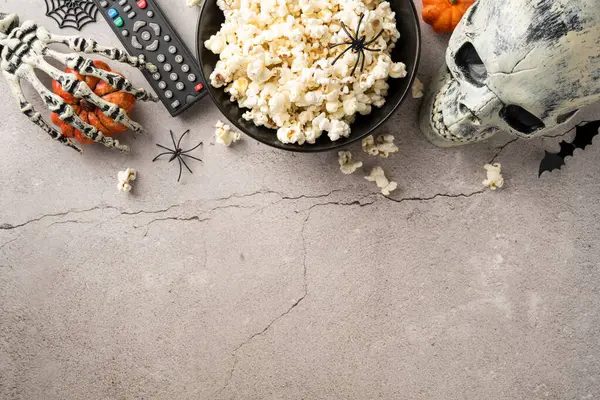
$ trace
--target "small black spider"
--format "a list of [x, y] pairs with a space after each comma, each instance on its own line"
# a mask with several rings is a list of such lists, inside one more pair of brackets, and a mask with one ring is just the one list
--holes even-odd
[[174, 149], [170, 149], [160, 144], [155, 144], [160, 148], [168, 150], [156, 156], [153, 160], [153, 162], [159, 158], [164, 155], [172, 155], [168, 162], [171, 162], [176, 159], [178, 160], [180, 169], [178, 178], [177, 182], [179, 182], [182, 174], [183, 164], [190, 173], [194, 173], [192, 171], [185, 161], [183, 157], [187, 157], [201, 162], [203, 161], [186, 153], [188, 153], [194, 150], [203, 144], [202, 142], [192, 148], [188, 150], [184, 151], [180, 148], [180, 144], [184, 136], [188, 134], [190, 130], [185, 131], [177, 142], [175, 142], [174, 135], [171, 130], [170, 133], [174, 147]]
[[366, 47], [374, 42], [382, 35], [383, 31], [382, 29], [371, 41], [366, 42], [366, 36], [364, 35], [359, 37], [361, 23], [364, 17], [363, 13], [359, 20], [355, 34], [356, 35], [352, 35], [347, 28], [342, 20], [341, 25], [344, 31], [351, 40], [352, 41], [340, 43], [330, 45], [329, 48], [333, 48], [344, 45], [350, 45], [346, 49], [336, 57], [332, 63], [333, 66], [347, 51], [352, 50], [353, 52], [358, 54], [356, 62], [352, 70], [351, 75], [355, 75], [354, 74], [362, 55], [361, 69], [361, 73], [364, 69], [365, 57], [364, 51], [366, 50], [374, 52], [378, 52], [382, 50], [376, 49]]

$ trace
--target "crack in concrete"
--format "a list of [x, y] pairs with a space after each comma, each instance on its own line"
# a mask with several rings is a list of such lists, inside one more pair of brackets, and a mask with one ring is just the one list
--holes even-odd
[[56, 217], [65, 216], [72, 213], [83, 213], [92, 211], [97, 210], [111, 209], [118, 210], [118, 208], [113, 206], [100, 205], [87, 209], [81, 210], [73, 209], [58, 213], [44, 214], [38, 217], [24, 222], [16, 225], [5, 223], [0, 225], [0, 230], [10, 230], [20, 228], [25, 226], [31, 223], [40, 221], [46, 218], [52, 217]]
[[545, 138], [554, 138], [563, 137], [571, 133], [579, 127], [584, 124], [586, 124], [591, 122], [593, 121], [581, 121], [571, 127], [570, 129], [565, 132], [559, 134], [551, 135], [543, 135], [540, 137]]
[[155, 214], [167, 212], [174, 208], [183, 206], [181, 205], [183, 204], [175, 204], [163, 209], [151, 211], [143, 210], [143, 209], [136, 211], [129, 211], [131, 212], [125, 211], [120, 211], [121, 215], [129, 215], [150, 214]]
[[[415, 201], [424, 202], [433, 200], [437, 198], [469, 198], [473, 196], [485, 193], [485, 188], [474, 192], [468, 193], [448, 194], [450, 193], [438, 193], [428, 197], [406, 197], [397, 199], [392, 197], [381, 195], [384, 199], [394, 202], [399, 203]], [[363, 202], [364, 199], [371, 197], [371, 194], [360, 199], [347, 202], [335, 201], [329, 201], [331, 202], [313, 204], [304, 211], [308, 210], [310, 212], [315, 207], [332, 205], [339, 206], [353, 206], [366, 207], [377, 203], [377, 199], [367, 202]]]
[[0, 246], [0, 250], [1, 250], [8, 245], [13, 242], [17, 240], [18, 238], [19, 237], [15, 238], [14, 238], [5, 243]]
[[448, 193], [438, 193], [428, 197], [409, 197], [397, 199], [391, 197], [383, 196], [385, 199], [398, 203], [402, 203], [406, 201], [414, 201], [425, 202], [433, 200], [437, 198], [469, 198], [481, 194], [485, 193], [486, 189], [483, 189], [470, 193], [446, 194]]
[[66, 220], [64, 221], [56, 221], [48, 225], [48, 227], [52, 227], [51, 226], [64, 224], [73, 223], [80, 224], [78, 223], [85, 224], [93, 223], [95, 221], [79, 220]]
[[496, 154], [494, 156], [489, 162], [489, 164], [492, 164], [502, 152], [506, 147], [515, 142], [519, 140], [519, 138], [518, 137], [509, 141], [500, 147]]
[[254, 192], [244, 194], [234, 193], [228, 196], [219, 198], [212, 199], [208, 199], [207, 202], [215, 202], [229, 200], [235, 198], [244, 198], [251, 197], [259, 195], [273, 194], [277, 195], [281, 197], [282, 195], [281, 193], [276, 191], [265, 189], [261, 189], [261, 190]]
[[[260, 331], [253, 334], [247, 339], [235, 348], [232, 353], [234, 358], [233, 364], [229, 371], [228, 376], [225, 383], [216, 393], [217, 396], [226, 389], [230, 384], [239, 361], [237, 354], [238, 351], [249, 343], [255, 338], [264, 334], [278, 321], [287, 315], [295, 308], [305, 299], [308, 294], [307, 290], [306, 273], [306, 266], [304, 263], [304, 294], [297, 300], [284, 312], [271, 321], [265, 328]], [[306, 256], [304, 254], [304, 262]]]
[[[116, 210], [122, 215], [157, 214], [167, 212], [175, 208], [183, 206], [181, 204], [175, 204], [166, 208], [157, 210], [146, 210], [142, 209], [135, 211], [124, 211], [115, 206], [101, 205], [86, 209], [79, 210], [77, 209], [70, 209], [62, 212], [45, 214], [15, 225], [8, 223], [0, 224], [0, 230], [10, 230], [23, 227], [31, 223], [38, 222], [44, 219], [52, 217], [58, 217], [65, 216], [72, 213], [83, 213], [98, 210]], [[261, 190], [244, 194], [235, 193], [225, 197], [204, 200], [207, 202], [216, 202], [228, 200], [236, 198], [245, 198], [260, 195], [272, 194], [277, 195], [283, 200], [295, 200], [304, 198], [309, 199], [326, 197], [336, 192], [342, 191], [337, 189], [328, 193], [311, 196], [312, 195], [287, 196], [280, 192], [269, 190]], [[229, 206], [222, 206], [214, 208], [208, 211], [213, 211], [220, 208], [237, 207], [234, 205]]]
[[334, 205], [339, 206], [355, 206], [364, 207], [369, 206], [375, 203], [376, 201], [375, 199], [369, 202], [363, 202], [363, 200], [372, 196], [373, 195], [367, 195], [359, 199], [346, 202], [342, 201], [331, 201], [323, 203], [317, 203], [312, 205], [305, 209], [297, 212], [312, 211], [315, 207], [322, 206]]
[[[303, 301], [308, 295], [307, 264], [306, 265], [307, 256], [307, 252], [305, 230], [313, 208], [319, 205], [326, 205], [327, 203], [314, 205], [308, 209], [307, 214], [302, 225], [301, 232], [303, 251], [302, 263], [303, 267], [303, 292], [301, 296], [285, 311], [269, 322], [267, 326], [260, 331], [254, 333], [235, 348], [232, 352], [234, 359], [233, 365], [230, 369], [225, 383], [216, 393], [217, 396], [228, 387], [233, 377], [233, 375], [237, 367], [239, 360], [237, 352], [257, 337], [261, 336], [267, 332], [275, 323], [287, 315]], [[334, 192], [333, 190], [330, 194]]]
[[[194, 215], [196, 216], [186, 217], [170, 217], [158, 218], [151, 220], [148, 224], [140, 226], [134, 226], [134, 230], [143, 227], [147, 227], [152, 224], [156, 222], [171, 220], [178, 221], [184, 221], [188, 222], [191, 221], [195, 221], [199, 223], [205, 222], [211, 220], [211, 218], [202, 218], [201, 220], [200, 216]], [[148, 233], [150, 228], [148, 228], [142, 237], [146, 237]]]
[[281, 200], [289, 200], [310, 199], [315, 199], [328, 197], [335, 193], [343, 191], [339, 189], [335, 189], [327, 193], [318, 195], [301, 195], [293, 197], [291, 196], [281, 196]]
[[151, 225], [156, 222], [171, 220], [186, 221], [197, 220], [200, 222], [204, 222], [213, 218], [211, 217], [200, 219], [200, 215], [206, 215], [218, 210], [233, 208], [244, 209], [252, 209], [256, 206], [248, 206], [233, 204], [234, 205], [217, 206], [208, 210], [201, 214], [188, 217], [171, 217], [159, 218], [153, 219], [144, 225], [140, 225], [134, 226], [134, 229], [138, 229], [143, 227], [147, 227]]

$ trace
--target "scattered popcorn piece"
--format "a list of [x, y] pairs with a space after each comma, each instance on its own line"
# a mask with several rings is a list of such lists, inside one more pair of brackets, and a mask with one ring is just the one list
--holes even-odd
[[422, 82], [417, 78], [416, 78], [412, 86], [412, 94], [413, 98], [422, 98], [424, 94], [423, 92], [424, 90], [424, 86]]
[[359, 161], [360, 162], [352, 162], [352, 154], [348, 151], [339, 151], [338, 154], [338, 160], [340, 167], [341, 172], [348, 175], [354, 173], [357, 169], [362, 167], [363, 163]]
[[370, 135], [368, 136], [362, 140], [362, 147], [363, 151], [370, 155], [375, 156], [379, 154], [379, 149], [378, 151], [376, 144], [375, 146], [375, 141], [374, 136]]
[[487, 172], [487, 179], [482, 182], [483, 185], [488, 187], [492, 190], [496, 190], [498, 188], [502, 188], [504, 184], [504, 179], [501, 173], [501, 164], [497, 163], [492, 164], [486, 164], [484, 167]]
[[187, 0], [187, 5], [188, 7], [201, 6], [204, 0]]
[[222, 144], [226, 146], [230, 146], [231, 144], [236, 142], [241, 139], [241, 133], [232, 131], [230, 126], [226, 124], [219, 120], [215, 126], [216, 130], [215, 131], [216, 143]]
[[376, 143], [378, 152], [380, 156], [384, 158], [388, 158], [390, 153], [395, 153], [399, 151], [399, 148], [393, 143], [395, 139], [393, 135], [388, 134], [386, 135], [381, 135], [377, 137]]
[[375, 182], [380, 189], [382, 194], [386, 196], [389, 196], [391, 192], [397, 188], [397, 183], [393, 181], [389, 181], [386, 177], [384, 172], [381, 167], [376, 167], [372, 169], [372, 170], [370, 175], [365, 177], [368, 181]]
[[362, 145], [363, 151], [370, 155], [375, 156], [379, 155], [383, 158], [388, 158], [390, 153], [395, 153], [399, 151], [398, 147], [393, 143], [395, 139], [393, 135], [387, 134], [378, 136], [376, 140], [370, 135], [362, 140]]
[[130, 192], [132, 189], [131, 182], [136, 180], [137, 174], [136, 169], [128, 168], [124, 171], [118, 171], [118, 178], [119, 181], [118, 186], [118, 190], [121, 192]]

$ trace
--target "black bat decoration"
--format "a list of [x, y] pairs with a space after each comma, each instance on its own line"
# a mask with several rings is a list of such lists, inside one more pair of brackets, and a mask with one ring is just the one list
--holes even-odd
[[575, 149], [584, 149], [591, 144], [594, 137], [599, 134], [600, 125], [600, 121], [593, 121], [584, 123], [575, 127], [576, 132], [575, 139], [571, 143], [564, 141], [560, 142], [560, 151], [557, 153], [551, 153], [545, 150], [545, 154], [540, 164], [539, 175], [540, 177], [544, 171], [551, 171], [562, 168], [565, 164], [565, 158], [568, 157], [573, 156]]

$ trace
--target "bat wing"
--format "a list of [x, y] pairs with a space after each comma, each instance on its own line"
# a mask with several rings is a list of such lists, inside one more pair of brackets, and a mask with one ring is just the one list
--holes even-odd
[[557, 169], [561, 169], [565, 164], [564, 158], [558, 154], [552, 153], [545, 151], [545, 155], [540, 163], [539, 176], [541, 176], [543, 172], [548, 171], [552, 171]]
[[595, 121], [583, 124], [576, 127], [576, 135], [574, 140], [573, 145], [577, 148], [585, 149], [588, 145], [592, 144], [593, 138], [599, 133], [600, 125], [600, 121]]
[[588, 145], [592, 144], [593, 138], [599, 133], [600, 125], [600, 121], [593, 121], [576, 126], [576, 132], [575, 139], [571, 143], [564, 141], [560, 142], [560, 151], [557, 153], [551, 153], [546, 150], [544, 157], [540, 163], [539, 176], [546, 171], [551, 171], [562, 168], [565, 164], [565, 158], [568, 157], [573, 156], [575, 149], [585, 149]]

